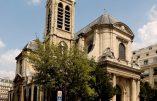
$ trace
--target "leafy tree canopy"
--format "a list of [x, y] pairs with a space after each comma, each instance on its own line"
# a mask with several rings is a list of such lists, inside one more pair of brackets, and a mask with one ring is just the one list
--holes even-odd
[[140, 101], [157, 101], [157, 89], [156, 88], [152, 88], [148, 82], [145, 82], [141, 81], [140, 86]]
[[74, 45], [69, 49], [62, 48], [57, 45], [54, 45], [52, 42], [51, 44], [47, 42], [43, 44], [39, 39], [36, 40], [37, 46], [36, 50], [32, 52], [31, 51], [29, 55], [26, 56], [30, 59], [29, 60], [33, 65], [33, 67], [36, 72], [33, 77], [36, 84], [42, 85], [42, 86], [44, 90], [52, 89], [53, 91], [62, 90], [64, 94], [64, 100], [71, 101], [96, 101], [101, 98], [101, 101], [109, 101], [109, 99], [111, 99], [114, 94], [113, 92], [114, 92], [110, 78], [109, 74], [105, 71], [95, 62], [93, 58], [89, 59], [85, 51], [80, 51], [78, 47]]

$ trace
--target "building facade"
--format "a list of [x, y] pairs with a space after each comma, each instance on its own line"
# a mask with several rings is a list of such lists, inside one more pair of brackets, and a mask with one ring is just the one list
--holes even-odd
[[[112, 79], [113, 85], [117, 87], [121, 93], [113, 97], [112, 101], [139, 101], [140, 84], [139, 79], [140, 81], [140, 71], [137, 65], [133, 62], [131, 49], [134, 36], [133, 32], [131, 30], [127, 25], [108, 14], [104, 14], [99, 17], [91, 23], [86, 26], [76, 33], [74, 31], [75, 0], [47, 0], [46, 9], [46, 18], [45, 31], [44, 35], [45, 35], [48, 42], [52, 43], [52, 42], [58, 45], [70, 48], [74, 42], [82, 49], [87, 48], [87, 53], [89, 57], [95, 57], [96, 61], [101, 63], [102, 66], [112, 75]], [[39, 86], [34, 84], [32, 77], [35, 72], [32, 67], [28, 59], [25, 58], [23, 54], [28, 53], [36, 49], [36, 45], [35, 41], [30, 41], [23, 49], [23, 51], [16, 57], [17, 63], [16, 72], [16, 76], [14, 80], [14, 90], [10, 93], [14, 96], [11, 101], [45, 101], [45, 95], [43, 91], [41, 91]], [[47, 98], [51, 101], [56, 100], [56, 99]]]
[[154, 45], [153, 45], [137, 50], [133, 52], [133, 56], [135, 60], [136, 59], [142, 70], [143, 71], [142, 76], [144, 80], [150, 83], [152, 87], [157, 87], [157, 44], [156, 44]]
[[0, 101], [8, 101], [9, 97], [8, 95], [10, 90], [12, 90], [12, 84], [13, 82], [11, 80], [7, 79], [0, 78]]
[[89, 24], [78, 32], [76, 33], [76, 37], [75, 37], [78, 43], [79, 47], [86, 47], [88, 51], [88, 56], [91, 57], [96, 57], [96, 58], [112, 76], [113, 82], [113, 86], [115, 86], [120, 89], [121, 93], [121, 95], [117, 95], [113, 97], [112, 101], [139, 101], [140, 83], [140, 71], [138, 66], [133, 62], [131, 49], [132, 51], [132, 44], [134, 36], [134, 35], [131, 30], [127, 25], [108, 14], [104, 14], [99, 17], [91, 23]]

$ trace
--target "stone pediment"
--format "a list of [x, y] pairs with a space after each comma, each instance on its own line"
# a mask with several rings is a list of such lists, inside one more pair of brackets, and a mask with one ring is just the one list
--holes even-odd
[[126, 33], [132, 37], [134, 37], [134, 35], [131, 29], [125, 24], [121, 22], [118, 22], [114, 24], [114, 27], [120, 30], [121, 31]]

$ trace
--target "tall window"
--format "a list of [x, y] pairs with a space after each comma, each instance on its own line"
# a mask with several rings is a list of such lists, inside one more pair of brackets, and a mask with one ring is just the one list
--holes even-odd
[[157, 63], [157, 57], [156, 57], [154, 58], [153, 59], [153, 63]]
[[57, 23], [57, 27], [62, 29], [63, 25], [63, 5], [64, 4], [60, 3], [58, 5], [58, 14]]
[[48, 13], [47, 26], [47, 33], [50, 33], [51, 29], [51, 10], [49, 8]]
[[65, 8], [65, 29], [66, 31], [70, 31], [70, 8], [71, 7], [67, 6]]
[[154, 75], [157, 75], [157, 68], [154, 68]]
[[26, 94], [26, 88], [24, 91], [24, 101], [27, 101], [27, 94], [26, 96], [27, 92]]
[[22, 74], [22, 60], [20, 60], [19, 65], [19, 74], [23, 75]]
[[37, 86], [35, 86], [34, 89], [34, 96], [33, 101], [37, 101]]
[[124, 54], [126, 54], [125, 51], [125, 47], [123, 43], [120, 43], [119, 46], [119, 59], [124, 60], [126, 59], [126, 55]]
[[148, 60], [144, 60], [144, 65], [148, 65]]
[[29, 88], [29, 92], [28, 101], [31, 101], [31, 88]]

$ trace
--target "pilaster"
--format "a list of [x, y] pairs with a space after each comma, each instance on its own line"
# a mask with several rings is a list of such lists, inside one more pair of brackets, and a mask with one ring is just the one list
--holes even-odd
[[138, 79], [137, 84], [137, 91], [138, 89], [137, 94], [137, 101], [140, 101], [139, 95], [140, 93], [140, 81]]
[[133, 78], [132, 81], [132, 88], [131, 86], [132, 90], [131, 97], [132, 95], [131, 99], [133, 99], [130, 101], [136, 101], [136, 94], [137, 96], [136, 91], [136, 82]]
[[20, 97], [20, 101], [24, 101], [24, 94], [23, 91], [24, 93], [23, 87], [21, 84], [21, 92]]
[[84, 44], [84, 37], [82, 36], [80, 36], [78, 46], [79, 44], [79, 48], [82, 50], [84, 50], [85, 45]]
[[[116, 76], [117, 75], [113, 74], [113, 87], [117, 86], [116, 85]], [[112, 101], [116, 101], [116, 95], [114, 95]]]
[[40, 98], [40, 89], [37, 85], [37, 101], [41, 101]]
[[31, 88], [31, 101], [33, 101], [34, 95], [34, 85], [32, 85]]

